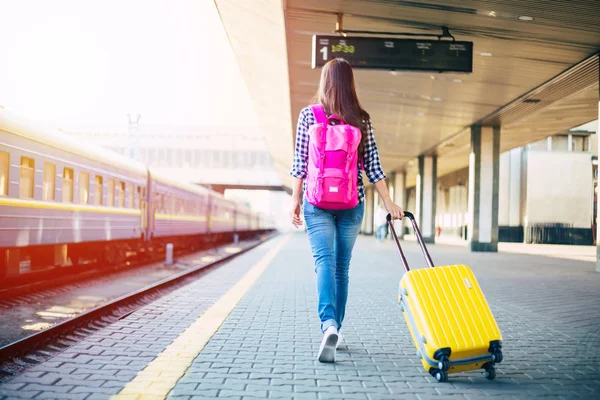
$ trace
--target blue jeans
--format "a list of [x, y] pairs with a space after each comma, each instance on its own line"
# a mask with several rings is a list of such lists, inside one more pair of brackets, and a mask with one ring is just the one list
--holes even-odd
[[362, 223], [364, 208], [363, 202], [351, 209], [339, 210], [328, 210], [319, 208], [309, 203], [304, 198], [304, 217], [315, 263], [315, 271], [317, 275], [318, 311], [321, 323], [321, 328], [323, 332], [332, 325], [340, 330], [344, 317], [348, 295], [349, 267], [353, 248]]

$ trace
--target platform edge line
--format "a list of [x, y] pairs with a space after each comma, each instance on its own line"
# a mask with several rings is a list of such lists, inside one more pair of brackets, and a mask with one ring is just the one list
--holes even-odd
[[222, 324], [236, 306], [271, 263], [275, 257], [291, 237], [290, 233], [281, 239], [280, 243], [266, 254], [231, 288], [227, 292], [205, 311], [183, 332], [152, 361], [141, 371], [116, 395], [111, 396], [111, 400], [118, 400], [142, 398], [164, 399], [174, 387]]

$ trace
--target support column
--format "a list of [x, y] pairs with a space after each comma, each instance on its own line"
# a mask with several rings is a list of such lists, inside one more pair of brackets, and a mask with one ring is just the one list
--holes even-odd
[[516, 148], [500, 155], [499, 190], [499, 209], [498, 213], [499, 237], [499, 242], [523, 242], [523, 227], [521, 223], [521, 168], [522, 148]]
[[[399, 171], [395, 173], [393, 180], [394, 184], [394, 195], [392, 200], [404, 210], [406, 209], [406, 171]], [[394, 221], [394, 227], [400, 239], [404, 236], [404, 221]]]
[[510, 204], [509, 219], [509, 226], [514, 227], [522, 227], [521, 214], [521, 171], [523, 167], [522, 164], [522, 148], [518, 148], [510, 151], [510, 187], [509, 200]]
[[362, 232], [367, 235], [373, 235], [374, 231], [373, 229], [374, 217], [374, 190], [373, 186], [366, 187], [365, 198], [365, 205], [364, 210], [365, 216], [364, 221], [365, 219], [365, 226]]
[[419, 163], [419, 170], [417, 178], [417, 184], [416, 193], [417, 197], [416, 206], [416, 216], [423, 238], [426, 243], [435, 243], [435, 237], [436, 191], [437, 183], [437, 156], [428, 156], [422, 155], [418, 157]]
[[498, 211], [499, 189], [499, 161], [500, 127], [493, 127], [471, 126], [471, 148], [469, 170], [469, 219], [468, 238], [471, 251], [480, 252], [497, 252], [498, 244]]
[[[600, 231], [600, 224], [595, 220], [597, 226], [596, 231], [597, 260], [596, 271], [600, 273], [600, 240], [598, 234]], [[597, 131], [597, 136], [600, 135], [600, 100], [598, 106], [598, 116]], [[598, 197], [598, 203], [596, 204], [598, 212], [597, 212], [600, 216], [600, 194]], [[599, 66], [598, 76], [600, 82], [600, 68]], [[600, 150], [600, 139], [598, 142], [598, 150]], [[600, 151], [597, 153], [600, 154]], [[591, 137], [589, 140], [591, 141]], [[600, 89], [599, 92], [600, 95]]]

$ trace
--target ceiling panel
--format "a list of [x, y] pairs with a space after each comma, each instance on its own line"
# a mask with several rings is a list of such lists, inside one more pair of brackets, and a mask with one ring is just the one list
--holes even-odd
[[[507, 150], [568, 129], [598, 117], [598, 88], [597, 59], [590, 58], [600, 50], [600, 0], [548, 0], [540, 1], [504, 0], [423, 0], [415, 1], [393, 0], [215, 0], [261, 123], [262, 129], [278, 169], [284, 176], [291, 165], [294, 133], [299, 112], [311, 101], [317, 89], [320, 71], [310, 69], [312, 34], [332, 34], [339, 13], [343, 14], [344, 29], [420, 33], [441, 33], [441, 25], [448, 26], [455, 39], [474, 42], [473, 74], [448, 74], [355, 70], [360, 100], [372, 118], [385, 170], [406, 169], [408, 183], [414, 182], [417, 155], [425, 153], [437, 153], [439, 175], [467, 166], [470, 147], [469, 127], [474, 123], [503, 124], [501, 135], [501, 150]], [[522, 103], [533, 94], [542, 98], [539, 104]]]
[[[295, 118], [301, 109], [309, 103], [317, 89], [320, 71], [310, 69], [312, 34], [332, 34], [339, 13], [343, 13], [344, 29], [426, 33], [439, 33], [442, 25], [447, 25], [456, 39], [474, 42], [473, 74], [434, 74], [428, 73], [355, 70], [360, 100], [372, 117], [384, 165], [387, 171], [398, 168], [413, 169], [407, 162], [426, 151], [439, 153], [438, 169], [440, 175], [465, 166], [468, 162], [469, 140], [469, 126], [487, 116], [487, 123], [511, 123], [502, 132], [502, 149], [506, 150], [570, 128], [597, 114], [598, 89], [594, 90], [598, 75], [596, 71], [595, 82], [581, 76], [571, 80], [578, 83], [554, 91], [545, 103], [527, 107], [514, 107], [503, 115], [493, 113], [595, 53], [600, 47], [600, 31], [596, 28], [600, 15], [600, 1], [557, 1], [535, 2], [509, 1], [465, 1], [461, 2], [437, 1], [332, 0], [325, 2], [314, 0], [287, 0], [286, 5], [286, 23], [292, 114]], [[518, 17], [534, 17], [533, 21], [522, 21]], [[563, 105], [555, 104], [559, 99]]]

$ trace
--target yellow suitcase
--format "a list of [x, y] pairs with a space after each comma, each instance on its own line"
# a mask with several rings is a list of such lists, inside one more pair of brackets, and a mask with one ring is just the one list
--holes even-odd
[[472, 271], [467, 266], [458, 265], [434, 267], [413, 215], [409, 212], [404, 212], [411, 222], [429, 268], [410, 270], [393, 226], [390, 214], [387, 220], [406, 272], [400, 281], [398, 297], [399, 304], [406, 321], [418, 354], [425, 369], [440, 382], [448, 381], [448, 374], [479, 369], [485, 369], [484, 376], [491, 381], [496, 377], [495, 364], [502, 362], [502, 336], [480, 287]]

